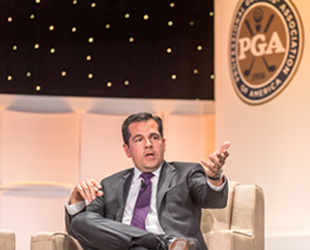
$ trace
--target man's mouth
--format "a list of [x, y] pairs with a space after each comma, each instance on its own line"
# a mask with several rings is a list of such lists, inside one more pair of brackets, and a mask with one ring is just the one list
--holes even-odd
[[150, 152], [145, 154], [145, 158], [148, 158], [149, 159], [154, 157], [156, 155], [154, 153]]

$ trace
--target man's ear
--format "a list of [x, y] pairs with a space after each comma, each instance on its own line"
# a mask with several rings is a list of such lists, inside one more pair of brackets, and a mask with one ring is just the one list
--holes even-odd
[[125, 152], [125, 153], [129, 159], [130, 157], [131, 159], [131, 156], [129, 148], [127, 144], [123, 144], [123, 148]]
[[163, 138], [164, 150], [165, 153], [166, 151], [166, 140], [167, 139]]

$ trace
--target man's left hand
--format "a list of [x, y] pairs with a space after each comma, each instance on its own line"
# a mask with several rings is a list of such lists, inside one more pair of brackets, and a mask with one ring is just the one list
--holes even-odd
[[[206, 160], [202, 159], [201, 162], [206, 168], [206, 173], [208, 177], [214, 178], [218, 177], [221, 173], [222, 171], [222, 167], [223, 167], [228, 156], [229, 156], [228, 149], [230, 147], [230, 143], [231, 142], [227, 141], [221, 145], [214, 153], [209, 156], [209, 160]], [[222, 184], [223, 182], [222, 178], [217, 181], [211, 181], [211, 183], [218, 184]]]

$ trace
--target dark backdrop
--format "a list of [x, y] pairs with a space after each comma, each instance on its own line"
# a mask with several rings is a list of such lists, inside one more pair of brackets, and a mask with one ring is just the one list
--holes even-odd
[[0, 93], [73, 96], [141, 98], [196, 99], [214, 99], [213, 69], [213, 0], [207, 0], [95, 0], [0, 0]]

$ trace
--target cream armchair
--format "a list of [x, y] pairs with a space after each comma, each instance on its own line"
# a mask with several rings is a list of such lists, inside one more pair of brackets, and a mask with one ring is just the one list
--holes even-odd
[[229, 195], [227, 207], [223, 209], [209, 209], [203, 210], [201, 228], [207, 245], [209, 250], [264, 250], [264, 197], [262, 189], [255, 185], [244, 185], [234, 182], [229, 182]]
[[[223, 209], [203, 209], [202, 214], [201, 229], [205, 240], [209, 250], [264, 250], [264, 198], [262, 190], [257, 185], [242, 185], [238, 183], [229, 181], [229, 194], [227, 207]], [[64, 233], [48, 233], [41, 232], [32, 235], [31, 242], [31, 250], [83, 250], [78, 242], [72, 237]]]
[[3, 250], [15, 250], [15, 233], [13, 231], [7, 230], [0, 230], [0, 249]]

